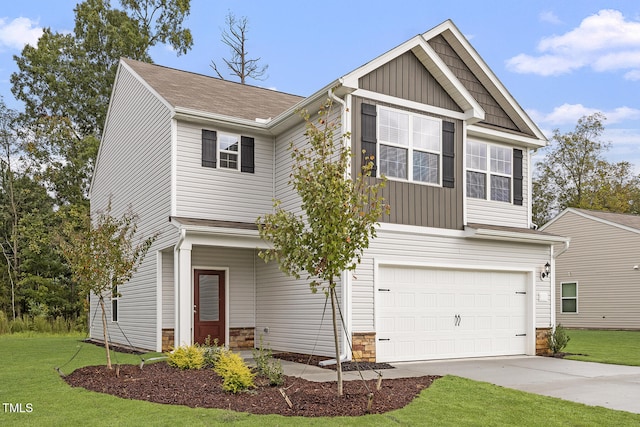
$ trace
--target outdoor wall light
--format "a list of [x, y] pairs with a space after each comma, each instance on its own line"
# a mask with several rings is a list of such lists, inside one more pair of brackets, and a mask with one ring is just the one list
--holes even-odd
[[543, 270], [541, 272], [541, 279], [544, 280], [550, 276], [551, 268], [551, 266], [549, 262], [547, 262], [544, 266]]

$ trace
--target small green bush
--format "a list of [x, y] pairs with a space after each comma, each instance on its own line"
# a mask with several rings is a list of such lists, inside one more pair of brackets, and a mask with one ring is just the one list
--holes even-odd
[[281, 386], [284, 382], [284, 374], [280, 359], [274, 359], [272, 353], [271, 349], [263, 347], [263, 338], [261, 334], [260, 338], [259, 347], [252, 350], [253, 357], [256, 364], [257, 373], [267, 378], [271, 386]]
[[189, 346], [182, 346], [175, 349], [171, 352], [167, 353], [169, 365], [182, 369], [201, 369], [204, 365], [204, 356], [202, 351], [197, 345], [193, 345]]
[[221, 354], [227, 351], [223, 345], [218, 345], [218, 339], [214, 339], [212, 343], [210, 337], [206, 337], [204, 345], [194, 344], [199, 347], [203, 353], [204, 359], [204, 368], [214, 368], [217, 364]]
[[31, 327], [33, 331], [41, 333], [52, 333], [52, 323], [44, 316], [35, 316], [32, 321]]
[[554, 354], [560, 353], [566, 346], [570, 340], [570, 338], [567, 334], [565, 328], [559, 323], [554, 330], [549, 330], [547, 334], [547, 341], [550, 351]]
[[23, 319], [23, 318], [19, 316], [9, 322], [9, 325], [11, 333], [14, 333], [25, 332], [29, 330], [29, 323], [28, 318]]
[[229, 351], [221, 352], [218, 362], [213, 370], [223, 378], [223, 389], [234, 394], [255, 387], [253, 380], [254, 380], [255, 375], [245, 363], [240, 355]]

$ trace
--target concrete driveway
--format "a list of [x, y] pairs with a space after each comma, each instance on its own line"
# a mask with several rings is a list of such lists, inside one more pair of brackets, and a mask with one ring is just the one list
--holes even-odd
[[593, 406], [599, 406], [636, 413], [640, 413], [640, 367], [635, 367], [576, 361], [545, 357], [527, 356], [515, 356], [511, 357], [501, 357], [439, 361], [394, 363], [395, 370], [384, 370], [384, 378], [390, 378], [429, 375], [443, 375], [450, 374], [474, 380], [487, 382], [505, 387], [581, 403]]

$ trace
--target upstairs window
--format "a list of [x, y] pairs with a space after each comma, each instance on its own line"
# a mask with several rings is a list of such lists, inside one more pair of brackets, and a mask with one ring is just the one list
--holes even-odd
[[255, 165], [254, 151], [255, 143], [254, 138], [202, 129], [202, 167], [227, 169], [250, 173], [254, 173]]
[[439, 185], [441, 181], [440, 175], [441, 167], [442, 139], [441, 120], [434, 118], [382, 107], [378, 107], [379, 116], [377, 133], [379, 144], [378, 164], [380, 173], [390, 178]]
[[120, 294], [119, 294], [117, 286], [112, 287], [111, 300], [111, 318], [112, 322], [117, 322], [118, 320], [118, 306], [119, 298]]
[[[487, 199], [510, 203], [512, 199], [512, 184], [515, 154], [513, 150], [507, 147], [468, 140], [467, 145], [466, 161], [467, 165], [467, 196], [472, 198]], [[522, 186], [522, 178], [520, 177], [518, 183]], [[521, 153], [518, 161], [522, 161]], [[520, 203], [515, 204], [523, 203], [520, 197]]]

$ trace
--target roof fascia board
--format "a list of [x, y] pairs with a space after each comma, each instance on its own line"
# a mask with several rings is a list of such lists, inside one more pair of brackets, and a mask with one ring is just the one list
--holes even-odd
[[530, 118], [497, 77], [478, 53], [451, 20], [448, 20], [422, 35], [424, 38], [428, 40], [449, 30], [452, 34], [476, 63], [481, 70], [487, 77], [503, 97], [511, 106], [520, 117], [535, 134], [540, 140], [547, 141], [547, 139], [539, 128]]
[[470, 110], [463, 113], [433, 106], [388, 95], [363, 89], [358, 89], [351, 93], [355, 96], [358, 96], [369, 99], [396, 105], [401, 106], [423, 112], [435, 114], [461, 120], [469, 120], [473, 118], [473, 114]]
[[473, 125], [469, 125], [467, 128], [469, 136], [473, 136], [487, 138], [498, 141], [533, 149], [538, 149], [546, 146], [546, 140], [542, 140], [531, 137], [525, 135], [521, 135], [508, 132], [504, 132], [496, 129], [489, 129], [484, 127]]
[[520, 242], [542, 244], [564, 243], [570, 241], [570, 238], [566, 237], [535, 234], [528, 234], [502, 230], [487, 229], [479, 228], [474, 228], [466, 226], [465, 229], [466, 237], [471, 238]]
[[175, 107], [174, 111], [173, 118], [180, 120], [200, 123], [205, 122], [214, 123], [218, 125], [223, 125], [232, 126], [237, 128], [248, 129], [252, 131], [258, 131], [264, 133], [269, 133], [269, 122], [263, 123], [256, 121], [218, 114], [214, 113], [204, 112], [200, 110], [192, 109], [181, 107]]

